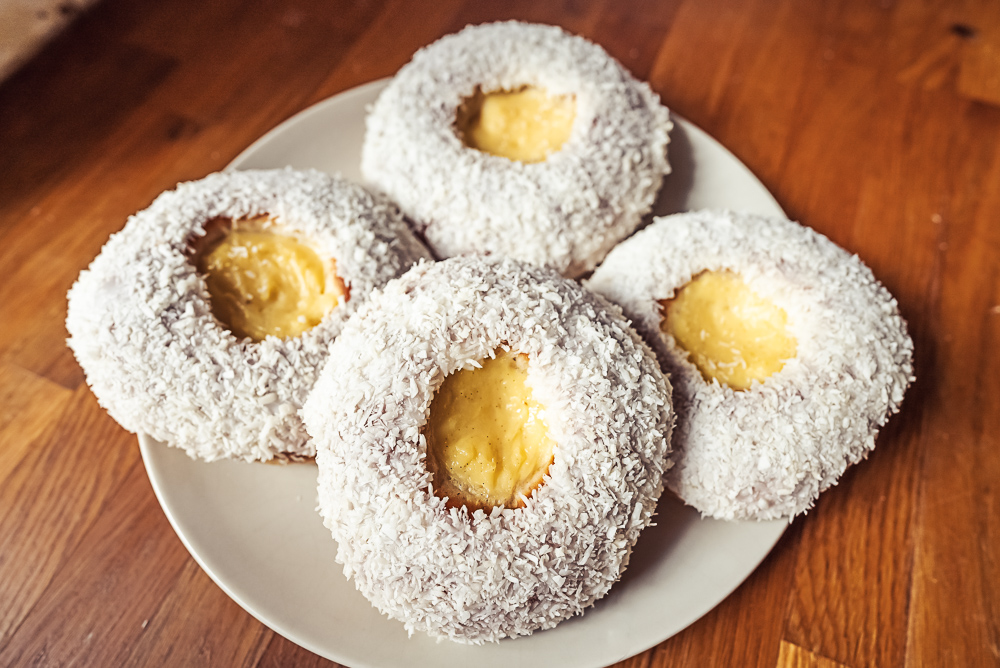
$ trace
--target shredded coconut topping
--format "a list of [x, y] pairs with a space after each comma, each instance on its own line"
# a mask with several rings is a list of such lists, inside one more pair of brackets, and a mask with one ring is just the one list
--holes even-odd
[[[551, 267], [572, 278], [592, 269], [617, 242], [630, 234], [651, 207], [664, 175], [670, 171], [665, 153], [671, 124], [668, 112], [647, 84], [637, 81], [599, 46], [555, 27], [509, 22], [468, 27], [417, 52], [379, 97], [368, 117], [361, 169], [367, 180], [397, 201], [440, 257], [479, 252], [496, 253]], [[552, 95], [575, 95], [576, 117], [570, 138], [560, 150], [539, 163], [527, 164], [487, 154], [465, 146], [456, 129], [456, 117], [463, 100], [477, 91], [514, 90], [525, 85], [540, 87]]]
[[[478, 644], [549, 628], [592, 605], [619, 578], [641, 529], [649, 524], [661, 490], [672, 423], [670, 387], [651, 352], [610, 303], [550, 271], [512, 261], [472, 256], [419, 265], [388, 285], [349, 321], [331, 351], [332, 362], [323, 370], [302, 414], [318, 449], [320, 513], [339, 545], [337, 558], [360, 591], [382, 612], [403, 622], [408, 632], [424, 631], [435, 637]], [[468, 511], [465, 507], [449, 509], [433, 492], [422, 431], [435, 392], [449, 373], [476, 366], [500, 347], [529, 355], [527, 380], [534, 398], [545, 407], [549, 433], [556, 444], [549, 472], [523, 508]]]
[[[673, 436], [674, 464], [666, 484], [685, 501], [707, 515], [726, 520], [790, 518], [809, 509], [823, 490], [836, 483], [846, 468], [864, 458], [874, 446], [878, 430], [899, 408], [912, 376], [913, 345], [894, 299], [861, 261], [816, 232], [791, 221], [742, 213], [701, 211], [661, 218], [612, 251], [586, 285], [619, 304], [657, 353], [674, 384], [678, 424]], [[671, 297], [701, 271], [733, 270], [756, 292], [786, 311], [789, 330], [798, 340], [798, 354], [772, 376], [742, 392], [705, 379], [671, 337], [661, 332], [658, 301]]]
[[[122, 231], [114, 235], [69, 292], [68, 341], [101, 405], [128, 431], [147, 433], [208, 461], [226, 457], [266, 461], [277, 456], [311, 456], [314, 452], [298, 413], [342, 325], [373, 291], [429, 254], [410, 232], [397, 208], [347, 181], [312, 171], [285, 170], [216, 173], [162, 194], [147, 209], [132, 216]], [[189, 258], [189, 241], [205, 234], [205, 223], [217, 217], [241, 219], [270, 214], [283, 226], [310, 239], [319, 255], [336, 259], [337, 274], [351, 287], [350, 300], [335, 307], [320, 324], [296, 338], [281, 339], [271, 336], [258, 343], [238, 339], [212, 316], [206, 284]]]

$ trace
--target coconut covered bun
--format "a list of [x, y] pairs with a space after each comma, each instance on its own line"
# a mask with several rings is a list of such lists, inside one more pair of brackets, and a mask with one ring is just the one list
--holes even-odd
[[[402, 622], [408, 631], [475, 644], [533, 633], [580, 613], [608, 591], [624, 569], [640, 531], [650, 523], [661, 490], [673, 420], [668, 383], [650, 351], [611, 304], [552, 271], [505, 259], [470, 256], [419, 265], [385, 287], [347, 324], [330, 351], [333, 362], [324, 369], [302, 414], [317, 448], [320, 511], [339, 546], [337, 558], [360, 591], [383, 613]], [[554, 447], [552, 460], [539, 486], [516, 508], [496, 506], [489, 510], [453, 506], [439, 496], [427, 465], [428, 440], [424, 433], [434, 397], [447, 378], [463, 369], [476, 369], [507, 353], [527, 356], [527, 386], [541, 405]]]
[[[112, 236], [88, 269], [84, 270], [68, 294], [67, 340], [101, 405], [128, 431], [145, 433], [202, 459], [238, 458], [248, 460], [311, 456], [314, 452], [298, 414], [345, 321], [367, 299], [367, 295], [429, 254], [408, 229], [397, 208], [352, 183], [314, 171], [285, 170], [216, 173], [162, 194], [148, 208], [131, 217], [122, 231]], [[267, 336], [258, 342], [236, 335], [214, 315], [205, 277], [198, 272], [192, 250], [222, 221], [240, 221], [269, 217], [265, 224], [298, 237], [326, 263], [334, 264], [345, 293], [319, 324], [294, 337]]]
[[[361, 167], [368, 182], [397, 201], [439, 258], [468, 253], [492, 253], [550, 266], [572, 278], [592, 269], [617, 242], [631, 233], [651, 208], [664, 175], [669, 172], [666, 151], [671, 124], [668, 112], [647, 84], [637, 81], [599, 46], [556, 27], [509, 22], [468, 27], [417, 52], [381, 94], [368, 117]], [[568, 139], [541, 161], [527, 162], [471, 148], [463, 117], [480, 113], [472, 107], [485, 93], [522, 91], [527, 88], [563, 101], [574, 111]]]
[[[788, 220], [743, 213], [703, 211], [662, 217], [611, 252], [586, 285], [619, 305], [658, 355], [674, 386], [678, 423], [673, 436], [674, 462], [666, 484], [684, 500], [706, 515], [725, 520], [790, 518], [811, 508], [820, 493], [835, 483], [849, 465], [859, 462], [875, 446], [876, 433], [898, 409], [913, 375], [913, 345], [894, 299], [862, 262], [818, 233]], [[708, 377], [693, 362], [694, 357], [663, 329], [664, 303], [705, 272], [727, 272], [738, 276], [756, 295], [783, 310], [796, 351], [775, 373], [740, 390]]]

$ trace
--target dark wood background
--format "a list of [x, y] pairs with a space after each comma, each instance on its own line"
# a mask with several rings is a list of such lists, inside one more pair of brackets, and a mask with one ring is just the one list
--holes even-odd
[[208, 579], [182, 547], [155, 501], [134, 438], [101, 411], [64, 343], [65, 292], [109, 236], [164, 189], [221, 168], [260, 134], [318, 100], [396, 71], [418, 48], [468, 24], [510, 17], [556, 24], [598, 42], [661, 95], [666, 104], [719, 139], [757, 174], [791, 215], [860, 256], [898, 298], [915, 340], [918, 380], [867, 462], [853, 469], [787, 532], [768, 559], [731, 597], [685, 631], [621, 666], [1000, 666], [1000, 282], [1000, 2], [929, 0], [754, 0], [590, 1], [374, 0], [326, 2], [319, 0], [105, 0], [0, 87], [0, 665], [331, 666], [253, 620]]

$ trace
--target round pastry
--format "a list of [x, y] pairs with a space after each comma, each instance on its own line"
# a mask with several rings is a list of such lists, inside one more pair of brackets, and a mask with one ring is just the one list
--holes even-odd
[[654, 357], [614, 306], [554, 272], [505, 259], [470, 256], [416, 266], [361, 308], [332, 347], [331, 357], [346, 362], [326, 365], [302, 414], [318, 449], [320, 513], [339, 544], [338, 559], [361, 592], [382, 612], [403, 622], [407, 630], [474, 644], [532, 633], [583, 611], [609, 590], [627, 563], [638, 534], [650, 521], [662, 487], [672, 421], [669, 386]]
[[354, 184], [313, 171], [273, 170], [217, 173], [162, 194], [146, 209], [131, 217], [123, 230], [112, 237], [69, 292], [68, 341], [101, 405], [127, 430], [146, 433], [203, 459], [238, 458], [249, 460], [307, 457], [314, 453], [298, 414], [341, 326], [373, 290], [429, 255], [412, 234], [397, 209]]
[[664, 175], [670, 171], [665, 152], [671, 125], [668, 112], [647, 84], [637, 81], [599, 46], [556, 27], [510, 22], [469, 27], [420, 50], [383, 91], [368, 117], [361, 167], [366, 180], [398, 202], [439, 258], [485, 251], [552, 267], [573, 278], [592, 269], [616, 242], [630, 234], [650, 210]]
[[822, 491], [835, 483], [848, 466], [861, 460], [874, 446], [878, 429], [898, 410], [912, 375], [912, 344], [894, 299], [861, 261], [816, 232], [788, 220], [742, 213], [701, 211], [660, 218], [611, 252], [589, 281], [587, 286], [619, 304], [658, 354], [673, 383], [678, 424], [673, 436], [674, 464], [666, 484], [686, 502], [710, 517], [729, 520], [790, 518], [809, 509]]

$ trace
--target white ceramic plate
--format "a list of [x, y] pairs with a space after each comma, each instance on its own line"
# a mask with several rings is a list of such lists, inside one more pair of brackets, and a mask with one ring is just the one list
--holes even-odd
[[[700, 519], [697, 513], [666, 494], [660, 503], [656, 525], [643, 532], [624, 578], [586, 614], [529, 637], [478, 647], [436, 642], [422, 635], [408, 638], [401, 625], [380, 615], [343, 575], [335, 561], [336, 545], [316, 512], [316, 468], [311, 463], [285, 466], [231, 462], [203, 463], [190, 460], [184, 453], [141, 435], [139, 441], [147, 472], [164, 512], [190, 553], [224, 591], [255, 617], [280, 634], [318, 654], [354, 668], [415, 666], [499, 668], [521, 665], [582, 668], [608, 665], [650, 648], [696, 621], [735, 589], [768, 554], [785, 529], [785, 522], [731, 523]], [[233, 168], [313, 167], [360, 181], [359, 162], [366, 109], [386, 83], [379, 81], [345, 92], [303, 111], [258, 140], [231, 163]], [[768, 214], [782, 214], [780, 207], [753, 174], [723, 147], [695, 126], [676, 117], [669, 150], [673, 168], [655, 210], [660, 214], [707, 207], [743, 209]]]

